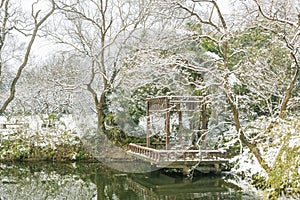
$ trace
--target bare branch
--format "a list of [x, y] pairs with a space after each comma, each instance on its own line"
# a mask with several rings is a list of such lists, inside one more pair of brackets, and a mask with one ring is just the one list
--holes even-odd
[[257, 6], [258, 8], [259, 13], [265, 18], [268, 20], [272, 21], [276, 21], [284, 24], [287, 24], [294, 27], [298, 27], [298, 24], [284, 19], [280, 19], [276, 17], [276, 18], [270, 16], [266, 14], [263, 10], [261, 5], [258, 0], [253, 0]]
[[[195, 16], [199, 21], [201, 23], [205, 24], [210, 25], [216, 29], [216, 30], [220, 32], [220, 28], [210, 20], [212, 19], [210, 17], [209, 20], [206, 20], [202, 19], [202, 17], [192, 9], [189, 8], [178, 2], [177, 5], [184, 10], [191, 14], [191, 16]], [[210, 1], [209, 1], [207, 2], [212, 2]]]
[[55, 5], [54, 0], [52, 0], [52, 7], [50, 11], [38, 22], [37, 15], [36, 16], [35, 14], [36, 18], [34, 18], [35, 26], [33, 30], [31, 38], [27, 46], [27, 48], [24, 56], [23, 61], [19, 67], [17, 73], [14, 78], [11, 84], [10, 89], [10, 94], [9, 96], [4, 102], [0, 109], [0, 113], [3, 113], [14, 98], [15, 97], [16, 87], [17, 83], [20, 78], [24, 68], [26, 67], [33, 44], [36, 38], [36, 37], [41, 25], [52, 15], [55, 9]]

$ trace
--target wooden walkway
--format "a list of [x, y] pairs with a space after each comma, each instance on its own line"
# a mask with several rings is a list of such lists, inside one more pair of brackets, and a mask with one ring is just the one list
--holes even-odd
[[135, 157], [151, 163], [158, 167], [169, 168], [179, 168], [184, 169], [193, 166], [197, 165], [198, 171], [209, 172], [218, 172], [222, 171], [224, 166], [228, 164], [229, 160], [226, 156], [226, 151], [216, 150], [191, 150], [175, 149], [163, 150], [165, 149], [160, 150], [151, 148], [136, 144], [131, 143], [129, 146], [128, 154], [132, 155]]

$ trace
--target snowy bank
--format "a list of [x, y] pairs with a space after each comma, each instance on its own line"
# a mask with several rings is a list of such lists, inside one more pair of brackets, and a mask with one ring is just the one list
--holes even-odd
[[88, 152], [86, 152], [82, 143], [75, 131], [75, 124], [70, 115], [62, 116], [47, 115], [43, 116], [39, 116], [27, 116], [6, 118], [2, 117], [1, 119], [0, 136], [0, 160], [60, 160], [58, 161], [66, 160], [76, 160], [89, 158]]
[[[263, 170], [254, 156], [247, 147], [242, 147], [242, 153], [231, 160], [233, 167], [231, 172], [237, 175], [246, 181], [252, 184], [258, 188], [264, 190], [266, 194], [266, 198], [299, 199], [300, 197], [300, 134], [300, 117], [291, 117], [284, 120], [283, 119], [270, 119], [262, 117], [249, 123], [245, 129], [245, 132], [248, 137], [254, 139], [259, 149], [262, 156], [265, 160], [271, 170], [268, 174]], [[267, 126], [272, 122], [274, 125], [271, 131], [265, 131]]]

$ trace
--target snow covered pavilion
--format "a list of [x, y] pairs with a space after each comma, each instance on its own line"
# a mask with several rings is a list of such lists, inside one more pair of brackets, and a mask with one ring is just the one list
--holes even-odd
[[196, 166], [197, 169], [203, 172], [220, 172], [229, 161], [226, 157], [226, 151], [222, 150], [208, 149], [206, 147], [207, 116], [206, 101], [205, 97], [193, 96], [160, 96], [146, 99], [146, 117], [147, 121], [146, 136], [146, 144], [129, 144], [129, 148], [128, 153], [136, 157], [145, 161], [150, 162], [158, 167], [171, 168], [178, 168], [185, 169]]

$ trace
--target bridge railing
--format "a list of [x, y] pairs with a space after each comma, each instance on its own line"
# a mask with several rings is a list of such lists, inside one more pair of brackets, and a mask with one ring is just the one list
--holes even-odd
[[25, 127], [28, 127], [29, 125], [30, 124], [21, 122], [17, 123], [12, 123], [6, 122], [4, 123], [0, 123], [0, 129], [17, 129]]
[[130, 143], [129, 146], [129, 150], [133, 153], [145, 158], [148, 159], [155, 161], [166, 161], [193, 160], [198, 161], [203, 159], [210, 160], [217, 160], [226, 158], [226, 151], [218, 150], [189, 150], [181, 149], [159, 150], [143, 146], [142, 144], [136, 144]]

